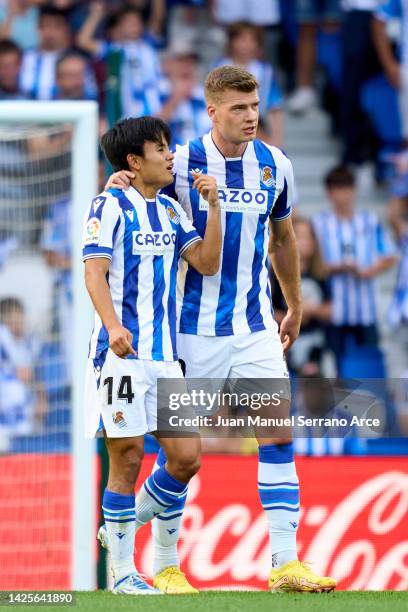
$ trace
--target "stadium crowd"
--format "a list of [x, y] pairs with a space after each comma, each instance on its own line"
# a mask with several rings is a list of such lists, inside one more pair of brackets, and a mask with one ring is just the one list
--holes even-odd
[[[89, 1], [71, 0], [0, 0], [0, 100], [97, 100], [100, 111], [100, 134], [122, 116], [159, 115], [171, 128], [174, 145], [202, 135], [210, 128], [203, 92], [203, 77], [214, 65], [235, 64], [246, 68], [257, 77], [260, 87], [260, 139], [285, 149], [284, 112], [306, 116], [317, 105], [330, 115], [332, 134], [340, 142], [338, 165], [325, 176], [327, 199], [320, 214], [309, 220], [300, 189], [293, 219], [300, 250], [304, 304], [301, 336], [288, 356], [291, 372], [300, 377], [387, 378], [378, 330], [376, 277], [398, 265], [397, 281], [389, 309], [389, 322], [401, 351], [400, 369], [392, 375], [404, 379], [408, 372], [408, 151], [405, 147], [408, 131], [408, 10], [403, 0], [127, 0]], [[0, 192], [0, 269], [21, 245], [41, 252], [53, 278], [53, 318], [50, 337], [42, 340], [26, 331], [25, 306], [13, 295], [3, 296], [0, 306], [0, 431], [36, 434], [53, 422], [53, 406], [69, 414], [69, 323], [72, 304], [69, 185], [62, 184], [54, 190], [54, 202], [37, 193], [38, 213], [32, 220], [33, 231], [18, 235], [12, 221], [14, 204], [22, 194]], [[371, 161], [379, 187], [384, 190], [384, 218], [355, 206], [355, 178], [361, 164]], [[24, 152], [29, 164], [34, 151], [65, 152], [65, 134], [33, 138], [33, 148]], [[408, 432], [405, 413], [395, 420], [396, 404], [387, 393], [384, 399], [396, 436]], [[271, 271], [275, 312], [278, 323], [286, 306]], [[100, 187], [105, 183], [105, 165], [100, 161]], [[21, 151], [13, 150], [14, 164], [21, 163]], [[4, 160], [0, 158], [0, 174], [5, 173]]]

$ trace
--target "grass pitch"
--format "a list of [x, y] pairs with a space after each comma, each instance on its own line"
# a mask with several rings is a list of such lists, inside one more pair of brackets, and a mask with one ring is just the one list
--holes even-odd
[[[212, 591], [202, 592], [198, 595], [188, 596], [119, 596], [106, 591], [76, 593], [76, 604], [69, 606], [51, 606], [54, 608], [74, 611], [79, 610], [86, 612], [97, 610], [109, 612], [123, 611], [164, 612], [247, 612], [360, 612], [408, 612], [408, 592], [387, 591], [383, 592], [335, 592], [327, 594], [272, 594], [268, 592], [228, 592]], [[50, 607], [34, 606], [36, 611], [42, 610], [50, 612]], [[13, 609], [25, 607], [13, 605]]]

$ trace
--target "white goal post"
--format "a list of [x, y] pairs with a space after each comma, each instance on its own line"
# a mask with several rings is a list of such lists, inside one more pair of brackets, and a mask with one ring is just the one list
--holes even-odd
[[72, 218], [73, 288], [74, 300], [72, 350], [72, 413], [71, 446], [72, 461], [71, 466], [71, 519], [72, 555], [71, 578], [72, 588], [76, 590], [91, 590], [96, 588], [95, 531], [96, 507], [96, 495], [95, 442], [84, 439], [83, 386], [86, 366], [88, 341], [92, 323], [90, 303], [84, 287], [81, 254], [82, 222], [84, 211], [87, 205], [97, 193], [97, 167], [98, 111], [96, 103], [91, 101], [59, 101], [47, 102], [25, 101], [1, 102], [0, 103], [0, 127], [7, 127], [11, 124], [25, 125], [69, 123], [73, 125], [72, 146]]

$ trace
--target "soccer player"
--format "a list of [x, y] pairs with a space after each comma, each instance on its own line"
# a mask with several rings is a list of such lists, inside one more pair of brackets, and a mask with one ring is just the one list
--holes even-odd
[[[192, 171], [216, 176], [222, 212], [223, 242], [222, 261], [220, 271], [209, 279], [189, 266], [185, 277], [179, 308], [177, 345], [179, 355], [186, 365], [186, 376], [194, 378], [284, 378], [288, 376], [283, 352], [297, 339], [301, 320], [301, 297], [298, 253], [291, 220], [294, 181], [291, 162], [279, 149], [256, 139], [259, 111], [258, 83], [253, 75], [242, 68], [224, 65], [211, 71], [204, 82], [208, 113], [212, 121], [211, 132], [176, 149], [174, 189], [178, 199], [184, 209], [192, 218], [199, 234], [203, 236], [208, 220], [208, 207], [203, 204], [194, 188]], [[317, 575], [297, 559], [296, 536], [299, 519], [299, 488], [291, 437], [279, 438], [258, 436], [259, 450], [258, 484], [260, 499], [267, 516], [272, 550], [272, 568], [268, 584], [272, 590], [325, 591], [335, 588], [336, 580]], [[154, 520], [153, 532], [155, 545], [155, 584], [162, 589], [168, 589], [160, 577], [166, 576], [166, 568], [177, 567], [177, 544], [181, 519], [180, 515], [171, 522], [172, 534], [168, 534], [169, 521]], [[269, 254], [289, 310], [281, 323], [280, 332], [273, 318], [266, 262]], [[127, 171], [113, 174], [108, 184], [126, 188], [133, 175]], [[161, 464], [166, 460], [160, 451], [157, 464]], [[289, 414], [289, 401], [285, 406]]]
[[[103, 136], [101, 143], [107, 158], [115, 169], [126, 167], [135, 175], [127, 192], [109, 190], [94, 198], [89, 208], [84, 226], [83, 251], [86, 285], [96, 311], [94, 329], [91, 337], [86, 386], [87, 435], [94, 436], [102, 425], [109, 457], [109, 480], [103, 496], [103, 508], [115, 582], [113, 592], [129, 594], [159, 594], [139, 576], [134, 564], [135, 529], [170, 507], [174, 508], [184, 503], [188, 481], [199, 469], [200, 440], [198, 436], [170, 438], [157, 434], [168, 461], [146, 480], [135, 503], [134, 490], [143, 455], [143, 434], [157, 431], [156, 383], [158, 378], [183, 378], [176, 351], [176, 279], [178, 257], [182, 257], [201, 274], [215, 274], [220, 264], [221, 238], [220, 211], [216, 180], [209, 176], [193, 173], [194, 190], [208, 203], [209, 211], [205, 235], [198, 234], [179, 204], [166, 195], [158, 195], [158, 190], [172, 182], [173, 153], [169, 150], [170, 130], [162, 120], [149, 117], [122, 120]], [[184, 591], [195, 592], [179, 571], [179, 582], [184, 580]]]

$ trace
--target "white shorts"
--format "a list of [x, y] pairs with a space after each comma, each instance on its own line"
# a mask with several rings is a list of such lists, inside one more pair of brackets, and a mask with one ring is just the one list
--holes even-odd
[[288, 378], [288, 372], [282, 344], [277, 329], [265, 330], [247, 334], [224, 336], [202, 336], [178, 333], [177, 338], [177, 349], [179, 357], [185, 364], [185, 374], [187, 378], [249, 378], [253, 379], [268, 378]]
[[157, 379], [162, 378], [184, 378], [178, 362], [165, 362], [149, 360], [125, 359], [119, 357], [109, 350], [96, 359], [88, 359], [85, 388], [85, 429], [86, 437], [94, 437], [99, 434], [105, 429], [107, 437], [112, 438], [133, 437], [157, 430]]

